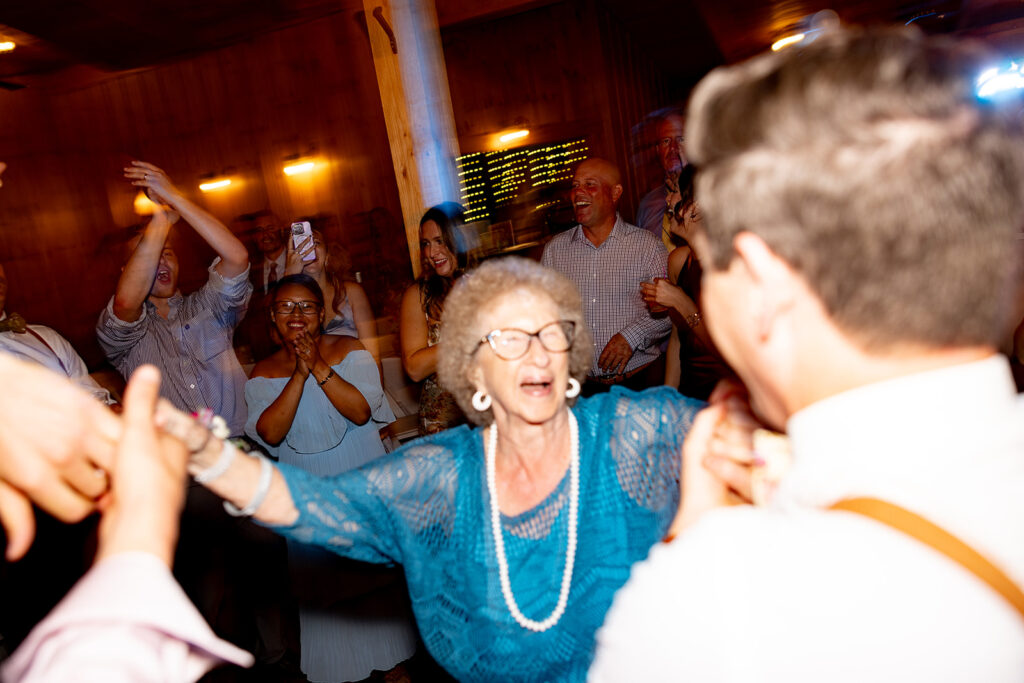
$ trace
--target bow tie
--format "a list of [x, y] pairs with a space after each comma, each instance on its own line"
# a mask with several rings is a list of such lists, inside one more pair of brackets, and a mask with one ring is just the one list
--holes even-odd
[[23, 317], [17, 313], [12, 313], [5, 319], [0, 321], [0, 332], [12, 331], [18, 333], [25, 333], [27, 329], [27, 325]]

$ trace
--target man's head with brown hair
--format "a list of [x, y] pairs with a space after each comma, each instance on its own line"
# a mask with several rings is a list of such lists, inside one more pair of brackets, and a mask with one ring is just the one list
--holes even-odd
[[698, 167], [697, 196], [704, 212], [708, 252], [704, 268], [725, 269], [733, 258], [737, 235], [753, 233], [805, 280], [837, 327], [868, 350], [908, 344], [941, 347], [998, 344], [1007, 332], [1020, 264], [1019, 232], [1024, 224], [1024, 134], [1020, 119], [976, 99], [973, 85], [983, 57], [972, 45], [902, 29], [840, 30], [802, 48], [765, 56], [738, 66], [715, 70], [698, 86], [690, 103], [687, 153]]

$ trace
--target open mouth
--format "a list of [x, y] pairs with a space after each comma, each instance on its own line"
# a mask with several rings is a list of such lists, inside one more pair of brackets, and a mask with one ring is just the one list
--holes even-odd
[[170, 271], [167, 269], [159, 269], [157, 273], [156, 279], [160, 282], [166, 284], [170, 282]]
[[551, 391], [552, 387], [552, 383], [550, 379], [539, 378], [535, 379], [530, 379], [523, 381], [520, 385], [521, 389], [528, 395], [540, 397], [548, 395]]

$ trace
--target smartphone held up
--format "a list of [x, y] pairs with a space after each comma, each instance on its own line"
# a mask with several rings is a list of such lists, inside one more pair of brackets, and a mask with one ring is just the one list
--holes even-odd
[[[310, 221], [299, 221], [291, 224], [291, 232], [293, 243], [293, 249], [300, 250], [303, 246], [312, 247], [312, 233]], [[309, 262], [316, 259], [316, 254], [314, 249], [310, 248], [302, 257], [303, 262]]]

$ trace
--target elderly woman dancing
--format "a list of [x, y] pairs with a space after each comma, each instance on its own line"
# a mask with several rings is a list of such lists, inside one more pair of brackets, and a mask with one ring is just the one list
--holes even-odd
[[195, 450], [189, 467], [211, 490], [286, 536], [366, 562], [403, 564], [421, 635], [434, 658], [459, 680], [494, 681], [583, 680], [592, 655], [595, 634], [617, 590], [629, 576], [630, 567], [664, 536], [678, 508], [681, 443], [700, 404], [665, 386], [638, 393], [620, 389], [574, 403], [593, 352], [576, 288], [560, 275], [529, 260], [510, 258], [489, 262], [456, 285], [445, 304], [440, 346], [439, 377], [478, 427], [463, 426], [425, 437], [360, 469], [323, 480], [293, 467], [235, 454], [171, 408], [161, 416], [170, 431], [184, 432]]

